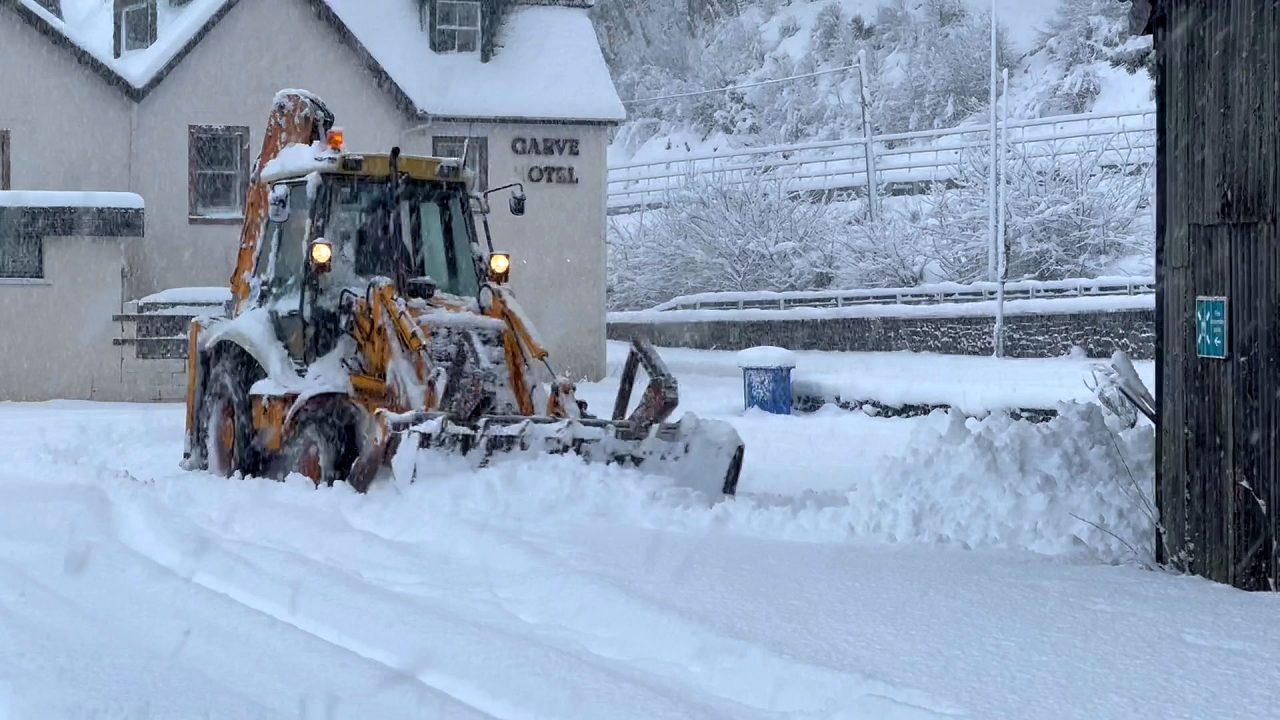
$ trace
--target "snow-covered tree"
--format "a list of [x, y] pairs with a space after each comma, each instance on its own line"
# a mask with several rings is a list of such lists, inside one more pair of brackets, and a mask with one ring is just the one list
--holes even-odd
[[1128, 5], [1110, 0], [1073, 0], [1062, 3], [1041, 37], [1044, 55], [1059, 67], [1061, 77], [1042, 92], [1040, 111], [1047, 114], [1084, 112], [1101, 91], [1101, 70], [1110, 67], [1124, 67], [1132, 73], [1146, 66], [1151, 56], [1150, 38], [1136, 38], [1128, 30]]

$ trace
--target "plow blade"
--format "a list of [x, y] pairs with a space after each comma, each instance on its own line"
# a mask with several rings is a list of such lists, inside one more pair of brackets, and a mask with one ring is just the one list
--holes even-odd
[[517, 455], [574, 454], [591, 463], [614, 464], [673, 479], [676, 485], [700, 491], [713, 498], [735, 494], [743, 460], [744, 446], [736, 430], [726, 422], [702, 419], [688, 413], [678, 421], [646, 424], [598, 419], [560, 419], [518, 416], [489, 416], [471, 424], [458, 423], [441, 414], [422, 414], [391, 428], [401, 434], [400, 444], [392, 463], [397, 477], [416, 476], [418, 451], [440, 451], [462, 455], [481, 468], [499, 457]]

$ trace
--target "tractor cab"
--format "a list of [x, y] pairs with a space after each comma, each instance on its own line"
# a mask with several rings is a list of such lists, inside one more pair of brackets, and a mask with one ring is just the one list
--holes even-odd
[[349, 155], [341, 152], [340, 137], [334, 145], [332, 134], [329, 148], [285, 172], [278, 169], [271, 174], [267, 215], [253, 275], [250, 303], [269, 309], [277, 335], [295, 361], [304, 365], [331, 351], [341, 336], [351, 330], [344, 322], [343, 302], [370, 296], [374, 287], [390, 285], [398, 297], [423, 305], [463, 306], [477, 298], [486, 282], [503, 283], [507, 278], [509, 257], [492, 251], [485, 224], [488, 254], [482, 249], [472, 211], [486, 211], [484, 199], [471, 197], [459, 160], [400, 156], [397, 149], [386, 155]]

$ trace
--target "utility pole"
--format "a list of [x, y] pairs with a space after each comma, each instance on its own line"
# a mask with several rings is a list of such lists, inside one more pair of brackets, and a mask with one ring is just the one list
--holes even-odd
[[989, 221], [988, 275], [988, 281], [997, 281], [997, 178], [998, 126], [996, 106], [997, 98], [997, 0], [991, 0], [990, 59], [990, 86], [989, 90], [990, 130], [989, 180], [988, 187]]
[[869, 115], [869, 99], [867, 88], [866, 54], [865, 49], [860, 49], [858, 56], [859, 88], [864, 142], [864, 152], [866, 168], [866, 180], [868, 207], [868, 219], [872, 222], [876, 222], [879, 216], [879, 203], [874, 145], [873, 140], [873, 130]]
[[1002, 70], [1003, 83], [1002, 104], [1002, 127], [998, 154], [1000, 175], [998, 193], [998, 227], [996, 235], [997, 245], [997, 280], [996, 319], [994, 331], [994, 355], [1002, 358], [1005, 354], [1005, 323], [1004, 308], [1007, 277], [1007, 265], [1006, 218], [1008, 186], [1006, 168], [1008, 151], [1008, 68]]

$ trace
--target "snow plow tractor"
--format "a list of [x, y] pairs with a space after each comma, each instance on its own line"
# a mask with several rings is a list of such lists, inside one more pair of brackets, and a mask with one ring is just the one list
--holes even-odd
[[[573, 454], [589, 461], [635, 467], [718, 497], [734, 494], [743, 458], [743, 443], [730, 425], [688, 415], [676, 422], [667, 421], [678, 403], [678, 385], [651, 345], [633, 342], [610, 418], [595, 418], [575, 395], [575, 384], [558, 377], [508, 286], [510, 256], [494, 251], [487, 218], [489, 194], [508, 189], [511, 214], [523, 215], [525, 199], [518, 183], [473, 195], [469, 176], [459, 159], [347, 152], [333, 116], [320, 99], [299, 90], [277, 95], [249, 188], [230, 300], [223, 317], [196, 318], [190, 327], [184, 468], [282, 478], [297, 472], [321, 485], [343, 480], [362, 493], [385, 467], [397, 477], [424, 479], [423, 453], [448, 452], [470, 458], [478, 467], [511, 453]], [[633, 408], [630, 396], [642, 369], [648, 382]], [[484, 239], [475, 229], [481, 217]]]

